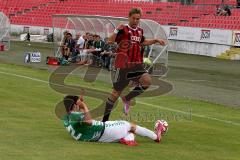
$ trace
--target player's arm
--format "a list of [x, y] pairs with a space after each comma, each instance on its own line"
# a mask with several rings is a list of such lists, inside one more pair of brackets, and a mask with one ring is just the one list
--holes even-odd
[[78, 41], [75, 45], [75, 49], [76, 47], [79, 51], [80, 47], [80, 43]]
[[[85, 40], [81, 40], [79, 44], [79, 49], [82, 50], [83, 50], [85, 46], [84, 47]], [[81, 46], [83, 47], [80, 47]]]
[[166, 43], [164, 40], [160, 39], [144, 39], [144, 42], [143, 40], [142, 45], [146, 46], [158, 43], [159, 44], [163, 46], [167, 44]]
[[83, 121], [87, 124], [92, 125], [92, 120], [91, 116], [89, 112], [89, 110], [87, 106], [83, 101], [82, 104], [79, 106], [82, 113], [83, 112], [84, 113], [84, 117]]
[[116, 39], [116, 38], [120, 31], [121, 32], [123, 30], [124, 26], [125, 25], [122, 24], [118, 25], [118, 27], [114, 30], [113, 34], [109, 37], [108, 42], [109, 43], [114, 43]]

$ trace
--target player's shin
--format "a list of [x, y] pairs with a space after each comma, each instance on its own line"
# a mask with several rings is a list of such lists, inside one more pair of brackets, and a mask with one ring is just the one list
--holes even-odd
[[141, 94], [146, 90], [146, 88], [140, 85], [138, 86], [136, 86], [129, 94], [125, 96], [126, 101], [129, 101], [135, 97], [136, 97]]
[[113, 101], [109, 98], [108, 99], [106, 102], [105, 111], [104, 112], [104, 116], [102, 122], [105, 122], [109, 120], [109, 117], [112, 110], [114, 106], [115, 102]]
[[137, 125], [136, 128], [135, 132], [136, 134], [141, 136], [151, 138], [149, 139], [156, 140], [157, 139], [157, 135], [152, 131], [148, 129]]

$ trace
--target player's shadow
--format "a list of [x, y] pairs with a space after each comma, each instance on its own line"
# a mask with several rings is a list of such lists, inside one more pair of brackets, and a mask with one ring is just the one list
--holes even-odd
[[[50, 75], [49, 82], [50, 87], [57, 92], [67, 95], [79, 95], [80, 91], [84, 90], [85, 91], [84, 95], [88, 97], [99, 99], [102, 101], [98, 106], [91, 110], [90, 111], [91, 116], [92, 114], [92, 118], [95, 118], [102, 117], [104, 113], [105, 109], [105, 105], [106, 101], [110, 94], [111, 93], [101, 90], [100, 90], [89, 88], [85, 86], [77, 86], [73, 85], [65, 84], [65, 79], [76, 69], [80, 67], [77, 65], [71, 65], [69, 66], [61, 66], [59, 67]], [[165, 94], [169, 92], [173, 89], [173, 86], [169, 83], [160, 79], [161, 78], [152, 76], [152, 85], [154, 86], [158, 86], [153, 90], [148, 90], [141, 95], [141, 97], [150, 97], [159, 96]], [[99, 73], [100, 73], [101, 69], [102, 68], [88, 67], [84, 79], [85, 82], [95, 82]], [[63, 115], [67, 115], [64, 105], [61, 100], [56, 106], [55, 109], [56, 116], [61, 119], [62, 119]], [[130, 89], [128, 88], [124, 90], [123, 94], [127, 93]], [[113, 110], [117, 106], [118, 100], [115, 104]], [[110, 72], [109, 76], [113, 75]]]

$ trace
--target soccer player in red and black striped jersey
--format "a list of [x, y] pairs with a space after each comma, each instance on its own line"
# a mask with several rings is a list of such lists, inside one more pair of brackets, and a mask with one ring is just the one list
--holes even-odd
[[161, 45], [165, 45], [165, 41], [161, 39], [147, 39], [144, 37], [144, 33], [143, 29], [138, 26], [140, 21], [141, 15], [141, 9], [137, 8], [132, 8], [129, 13], [129, 23], [124, 25], [125, 24], [120, 24], [114, 31], [111, 37], [110, 35], [109, 42], [112, 43], [117, 42], [118, 46], [115, 62], [115, 66], [116, 70], [113, 80], [113, 86], [114, 88], [111, 94], [106, 103], [105, 111], [103, 121], [108, 121], [109, 117], [115, 102], [120, 96], [122, 92], [128, 85], [130, 81], [136, 82], [137, 85], [135, 87], [130, 93], [125, 96], [121, 97], [123, 101], [124, 105], [124, 113], [127, 115], [129, 111], [130, 104], [130, 100], [144, 92], [151, 84], [151, 78], [147, 71], [143, 68], [143, 58], [144, 46], [151, 45], [157, 43]]

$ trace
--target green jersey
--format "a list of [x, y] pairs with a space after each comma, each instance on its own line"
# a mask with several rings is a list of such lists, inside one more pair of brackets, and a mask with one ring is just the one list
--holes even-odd
[[101, 49], [102, 52], [104, 47], [104, 43], [101, 39], [100, 41], [95, 41], [94, 43], [94, 47], [100, 49]]
[[92, 120], [92, 125], [87, 124], [83, 122], [84, 118], [84, 114], [81, 112], [71, 112], [71, 113], [65, 116], [63, 120], [64, 121], [64, 125], [73, 138], [80, 141], [98, 141], [104, 131], [105, 127], [105, 124], [103, 123], [104, 122]]

